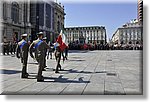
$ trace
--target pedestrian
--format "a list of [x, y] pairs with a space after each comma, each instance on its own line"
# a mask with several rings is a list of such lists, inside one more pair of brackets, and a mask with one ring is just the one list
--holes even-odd
[[[45, 49], [49, 49], [51, 48], [47, 45], [49, 44], [46, 44], [43, 40], [43, 32], [39, 32], [38, 35], [38, 39], [32, 42], [29, 48], [30, 54], [30, 55], [33, 59], [37, 59], [38, 61], [38, 70], [37, 81], [39, 82], [44, 81], [44, 79], [42, 75], [42, 71], [44, 67], [45, 52]], [[32, 53], [32, 52], [34, 48], [35, 54], [35, 58]]]
[[16, 54], [17, 58], [21, 58], [22, 68], [22, 73], [21, 78], [28, 78], [29, 73], [28, 75], [27, 71], [27, 67], [28, 55], [29, 46], [26, 40], [27, 36], [27, 34], [22, 34], [22, 40], [19, 42], [18, 43], [16, 49]]

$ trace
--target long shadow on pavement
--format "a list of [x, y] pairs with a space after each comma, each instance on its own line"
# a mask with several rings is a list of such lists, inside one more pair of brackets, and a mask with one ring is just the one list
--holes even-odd
[[21, 73], [21, 71], [15, 70], [11, 70], [1, 69], [0, 72], [0, 74], [14, 74]]
[[83, 77], [78, 78], [78, 80], [71, 80], [68, 78], [63, 78], [63, 75], [60, 75], [58, 78], [54, 77], [44, 77], [44, 82], [52, 82], [65, 83], [90, 83], [90, 81], [85, 81], [84, 82]]
[[[65, 71], [69, 73], [80, 73], [89, 74], [102, 73], [108, 73], [105, 71], [98, 71], [94, 72], [88, 71], [80, 71], [71, 69], [67, 70], [63, 69], [62, 71]], [[62, 74], [61, 71], [60, 73]]]

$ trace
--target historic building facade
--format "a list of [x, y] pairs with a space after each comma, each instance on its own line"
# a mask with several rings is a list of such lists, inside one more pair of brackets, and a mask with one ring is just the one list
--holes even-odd
[[36, 35], [37, 33], [41, 31], [44, 32], [45, 37], [46, 36], [48, 41], [53, 39], [51, 39], [51, 35], [55, 34], [54, 33], [54, 2], [50, 1], [38, 1], [36, 2], [31, 2], [30, 12], [31, 26], [31, 39], [33, 39], [33, 40], [37, 38]]
[[10, 41], [17, 41], [21, 38], [21, 34], [24, 33], [29, 33], [30, 35], [31, 31], [30, 14], [30, 5], [29, 1], [27, 1], [17, 2], [12, 0], [11, 2], [11, 0], [6, 2], [4, 1], [3, 0], [2, 7], [2, 12], [3, 10], [2, 15], [1, 21], [2, 27], [2, 34], [3, 36], [1, 37], [7, 37], [7, 40]]
[[54, 9], [55, 7], [54, 12], [54, 19], [55, 17], [54, 22], [54, 34], [52, 38], [54, 38], [53, 41], [55, 41], [55, 38], [59, 35], [60, 31], [64, 29], [64, 25], [65, 15], [66, 15], [64, 11], [64, 6], [60, 3], [56, 3], [58, 2], [54, 3]]
[[105, 44], [106, 42], [106, 36], [107, 38], [106, 34], [106, 30], [105, 27], [101, 26], [90, 26], [88, 27], [73, 27], [65, 28], [65, 33], [67, 37], [68, 41], [68, 43], [74, 42], [78, 41], [76, 42], [83, 43], [91, 43], [95, 44], [94, 43], [98, 44], [102, 43], [100, 44]]
[[135, 19], [131, 21], [128, 23], [127, 23], [121, 27], [117, 29], [115, 33], [114, 33], [112, 37], [111, 42], [115, 44], [131, 44], [136, 45], [134, 44], [139, 44], [143, 45], [143, 0], [138, 0], [137, 11], [137, 19]]
[[30, 34], [29, 35], [29, 40], [34, 40], [38, 37], [37, 36], [36, 34], [41, 31], [43, 31], [45, 36], [46, 36], [48, 41], [50, 41], [54, 42], [55, 39], [60, 32], [64, 27], [64, 17], [65, 15], [64, 10], [64, 6], [63, 6], [59, 3], [49, 0], [34, 0], [34, 2], [30, 0], [19, 1], [11, 0], [13, 1], [6, 0], [8, 1], [3, 1], [2, 6], [3, 11], [1, 19], [2, 27], [2, 35], [6, 37], [8, 41], [19, 41], [20, 37], [21, 39], [21, 34], [26, 33]]
[[113, 34], [112, 38], [112, 42], [115, 44], [142, 44], [143, 42], [143, 30], [142, 26], [139, 22], [135, 21], [131, 21], [133, 22], [128, 23], [117, 29], [115, 33]]

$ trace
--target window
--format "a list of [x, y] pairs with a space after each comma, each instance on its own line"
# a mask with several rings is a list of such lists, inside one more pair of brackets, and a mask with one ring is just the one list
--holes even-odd
[[[39, 17], [38, 21], [40, 26], [44, 26], [44, 3], [40, 3], [38, 4], [37, 5], [37, 16], [39, 16]], [[49, 15], [50, 14], [45, 14], [48, 15], [46, 17], [47, 23], [48, 21], [49, 17], [48, 19]], [[49, 10], [49, 12], [50, 12], [50, 11]], [[50, 22], [49, 23], [50, 25]], [[49, 28], [49, 25], [48, 26]]]
[[5, 21], [7, 12], [6, 7], [6, 3], [4, 1], [3, 6], [3, 18]]
[[17, 2], [13, 2], [12, 4], [11, 11], [11, 16], [13, 22], [14, 20], [14, 23], [19, 23], [19, 4]]
[[51, 5], [46, 3], [46, 27], [51, 28]]
[[60, 22], [58, 20], [57, 25], [57, 30], [59, 33], [61, 29], [60, 28]]

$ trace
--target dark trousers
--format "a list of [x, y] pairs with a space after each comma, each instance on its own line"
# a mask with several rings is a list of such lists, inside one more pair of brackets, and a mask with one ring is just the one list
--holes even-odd
[[9, 49], [8, 45], [4, 45], [3, 48], [3, 54], [4, 56], [6, 52], [8, 56], [9, 54]]
[[40, 55], [39, 57], [38, 70], [37, 80], [42, 80], [40, 79], [44, 76], [42, 76], [42, 71], [44, 67], [44, 58], [45, 60], [44, 55]]
[[21, 59], [22, 65], [22, 76], [25, 76], [27, 73], [27, 65], [28, 57], [23, 58]]
[[44, 69], [46, 66], [46, 55], [45, 53], [44, 60]]
[[49, 59], [49, 53], [50, 55], [50, 59], [52, 59], [52, 52], [50, 51], [48, 51], [47, 59]]
[[46, 58], [44, 58], [44, 69], [46, 66]]
[[61, 61], [61, 54], [57, 56], [56, 57], [57, 64], [56, 68], [56, 72], [60, 71], [59, 70], [59, 67], [61, 71], [60, 59]]

